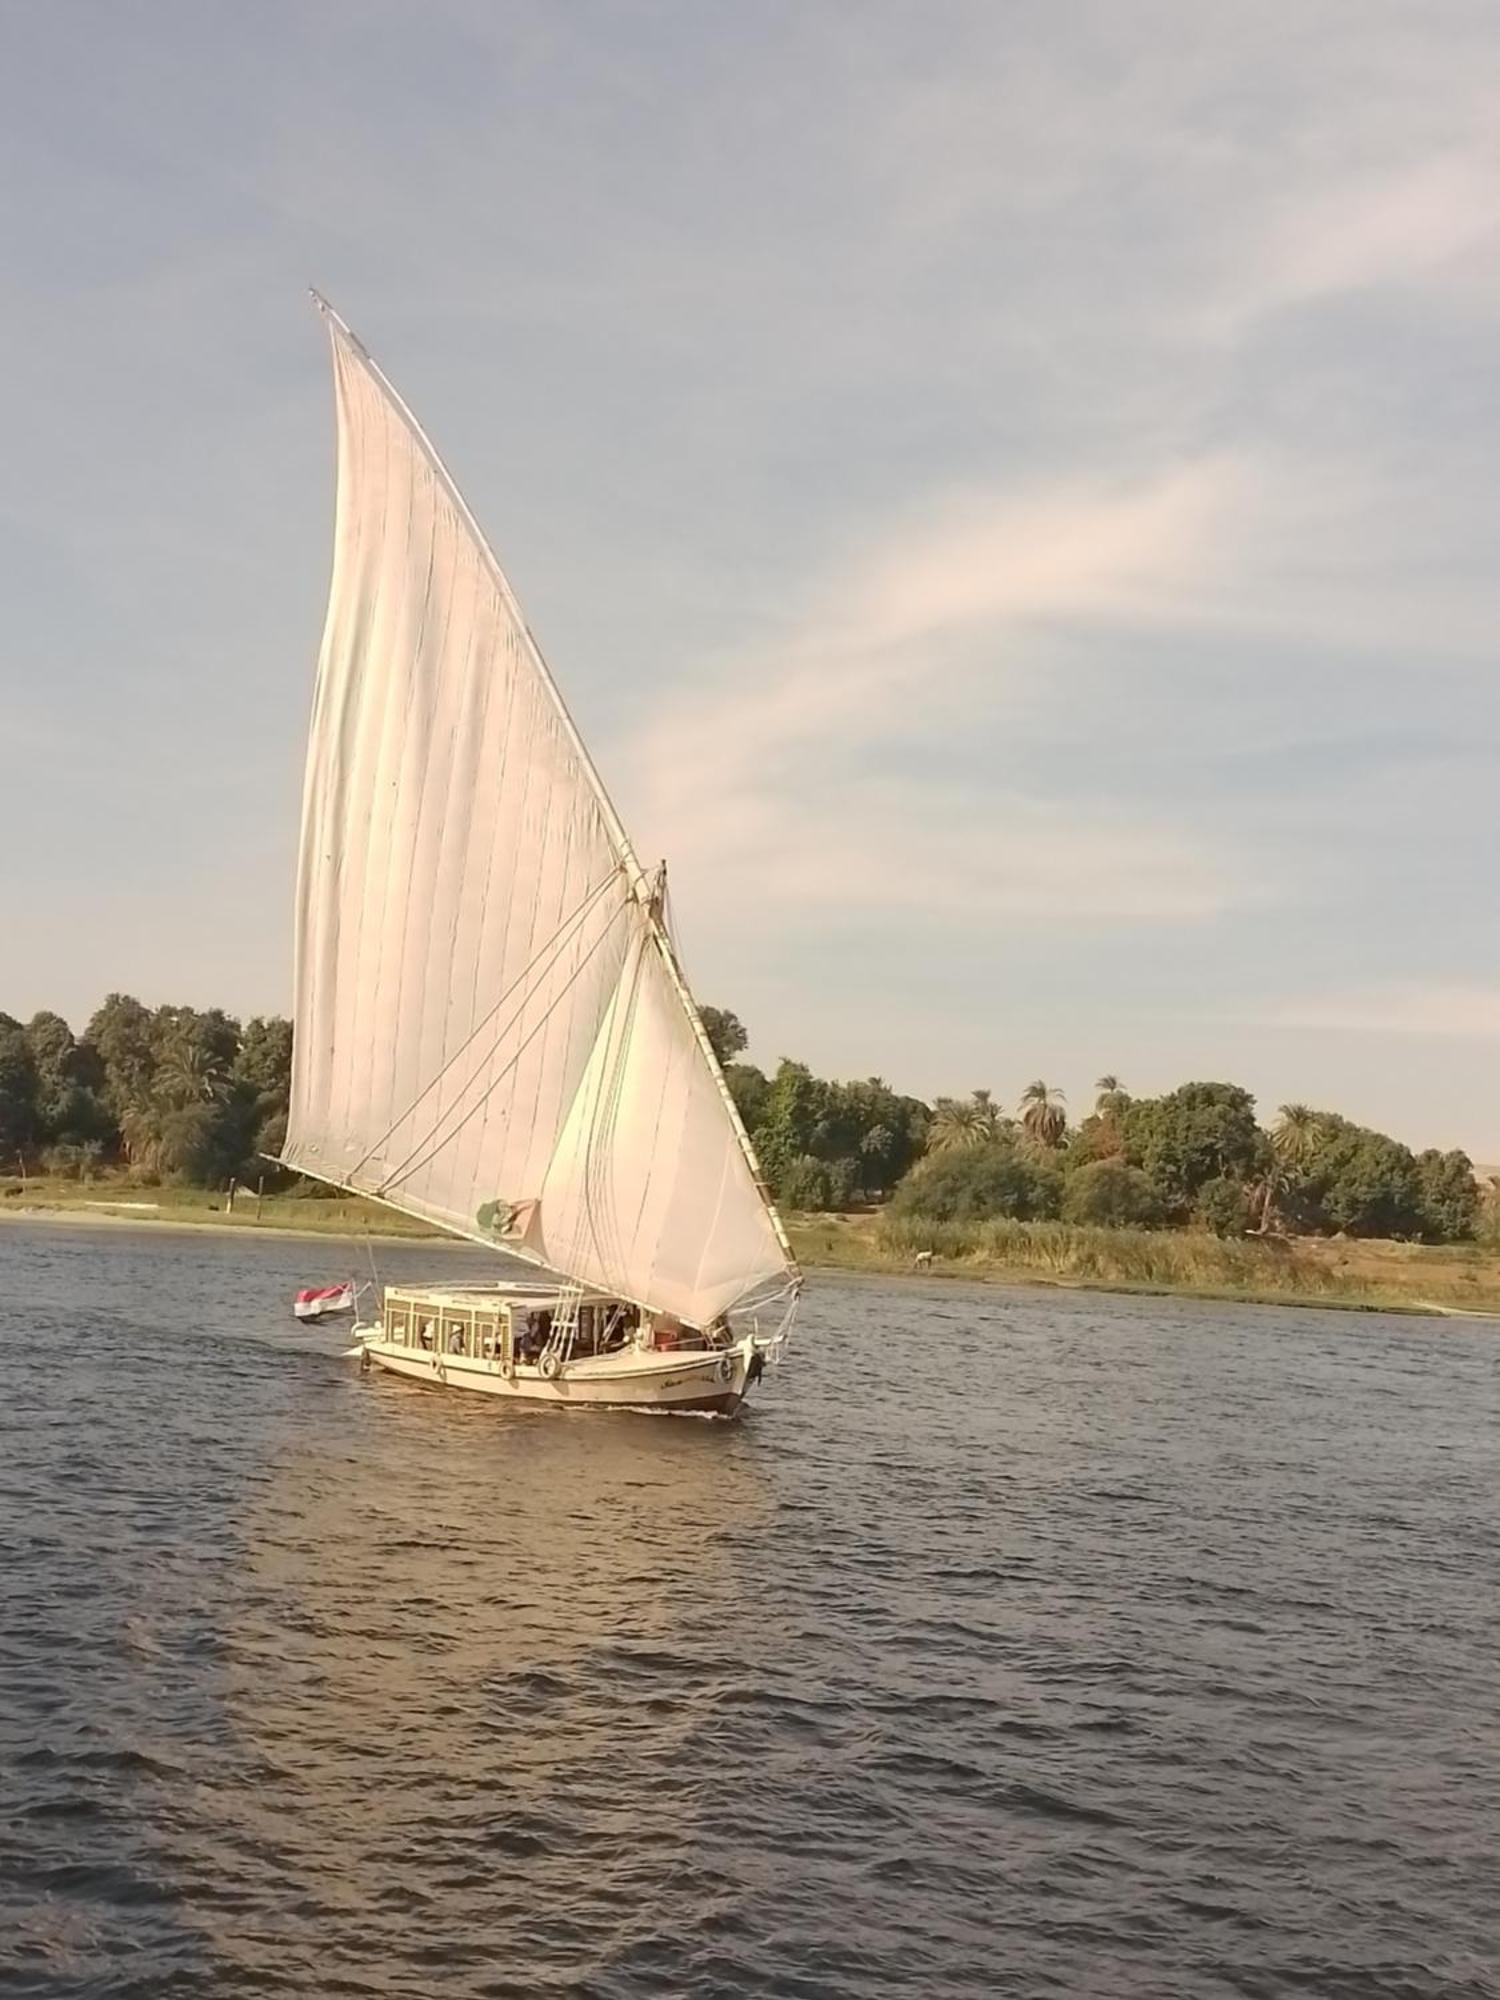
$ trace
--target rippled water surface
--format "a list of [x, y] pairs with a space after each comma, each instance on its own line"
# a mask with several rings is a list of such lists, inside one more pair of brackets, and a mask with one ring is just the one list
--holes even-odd
[[[349, 1251], [322, 1243], [8, 1224], [0, 1233], [0, 1983], [5, 1995], [1222, 1995], [1448, 1996], [1500, 1993], [1500, 1340], [1485, 1326], [931, 1284], [815, 1281], [791, 1356], [743, 1422], [523, 1412], [356, 1373], [337, 1333], [294, 1328], [289, 1293], [342, 1276]], [[481, 1272], [465, 1252], [384, 1250], [383, 1277]]]

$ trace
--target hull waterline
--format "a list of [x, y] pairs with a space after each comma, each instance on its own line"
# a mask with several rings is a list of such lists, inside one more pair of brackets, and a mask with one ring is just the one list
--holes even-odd
[[425, 1351], [385, 1340], [378, 1329], [356, 1329], [356, 1349], [362, 1364], [429, 1386], [453, 1389], [557, 1408], [616, 1410], [626, 1409], [729, 1416], [737, 1412], [751, 1383], [758, 1375], [760, 1357], [748, 1339], [726, 1349], [676, 1353], [632, 1352], [567, 1362], [552, 1376], [533, 1365], [517, 1364], [508, 1372], [496, 1361]]

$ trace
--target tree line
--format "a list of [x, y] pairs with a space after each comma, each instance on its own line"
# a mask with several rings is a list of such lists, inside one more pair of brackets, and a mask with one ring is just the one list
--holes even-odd
[[[1489, 1213], [1468, 1157], [1460, 1151], [1414, 1153], [1400, 1142], [1329, 1112], [1291, 1103], [1263, 1130], [1250, 1092], [1225, 1082], [1189, 1082], [1159, 1097], [1133, 1097], [1112, 1074], [1100, 1078], [1092, 1110], [1072, 1125], [1063, 1094], [1039, 1080], [1026, 1086], [1011, 1113], [986, 1089], [929, 1103], [896, 1092], [880, 1078], [841, 1082], [816, 1077], [805, 1064], [784, 1059], [770, 1076], [744, 1059], [747, 1031], [729, 1010], [705, 1006], [702, 1018], [773, 1194], [789, 1210], [834, 1210], [889, 1200], [895, 1213], [936, 1222], [1016, 1218], [1152, 1228], [1195, 1225], [1221, 1234], [1334, 1233], [1443, 1242], [1469, 1239]], [[129, 995], [111, 994], [78, 1037], [56, 1013], [41, 1012], [24, 1024], [0, 1013], [0, 1168], [82, 1177], [124, 1167], [136, 1178], [211, 1185], [266, 1175], [284, 1140], [291, 1071], [292, 1024], [277, 1015], [239, 1021], [222, 1010], [146, 1005]]]
[[934, 1104], [923, 1157], [894, 1193], [895, 1211], [938, 1222], [1013, 1217], [1148, 1228], [1194, 1226], [1222, 1235], [1313, 1233], [1448, 1242], [1473, 1238], [1486, 1206], [1471, 1161], [1461, 1150], [1413, 1152], [1402, 1143], [1336, 1114], [1300, 1104], [1284, 1105], [1268, 1131], [1258, 1124], [1252, 1094], [1231, 1082], [1189, 1082], [1159, 1097], [1133, 1098], [1112, 1075], [1100, 1079], [1092, 1112], [1071, 1128], [1061, 1094], [1039, 1081], [1028, 1086], [1011, 1118], [981, 1089], [965, 1100], [940, 1099]]
[[1270, 1130], [1260, 1128], [1251, 1093], [1232, 1083], [1190, 1082], [1163, 1096], [1134, 1099], [1114, 1074], [1100, 1077], [1092, 1110], [1071, 1126], [1063, 1093], [1039, 1079], [1026, 1086], [1010, 1114], [987, 1088], [929, 1104], [893, 1093], [880, 1079], [842, 1085], [817, 1079], [803, 1065], [783, 1060], [772, 1078], [740, 1060], [748, 1039], [735, 1015], [709, 1007], [703, 1017], [773, 1192], [790, 1209], [835, 1209], [889, 1194], [894, 1213], [937, 1222], [1014, 1218], [1150, 1228], [1196, 1226], [1221, 1235], [1311, 1233], [1458, 1241], [1474, 1236], [1485, 1207], [1471, 1161], [1460, 1151], [1414, 1153], [1399, 1142], [1332, 1113], [1297, 1104], [1284, 1106]]
[[43, 1010], [24, 1023], [0, 1013], [0, 1170], [29, 1167], [62, 1176], [87, 1177], [100, 1168], [126, 1165], [142, 1178], [214, 1185], [271, 1171], [260, 1155], [279, 1152], [285, 1132], [291, 1068], [292, 1024], [281, 1017], [255, 1017], [243, 1024], [221, 1010], [166, 1005], [151, 1009], [129, 995], [111, 994], [77, 1037], [62, 1016]]

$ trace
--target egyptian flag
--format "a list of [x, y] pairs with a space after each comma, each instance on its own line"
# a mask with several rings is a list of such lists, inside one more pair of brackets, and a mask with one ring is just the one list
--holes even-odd
[[326, 1317], [351, 1313], [355, 1306], [355, 1286], [352, 1281], [320, 1289], [304, 1289], [295, 1296], [293, 1311], [298, 1320], [318, 1321]]

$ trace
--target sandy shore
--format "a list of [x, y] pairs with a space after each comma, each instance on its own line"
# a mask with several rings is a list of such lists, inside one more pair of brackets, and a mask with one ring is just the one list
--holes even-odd
[[318, 1226], [299, 1228], [281, 1221], [268, 1222], [248, 1216], [238, 1219], [219, 1213], [202, 1215], [165, 1206], [151, 1211], [135, 1204], [61, 1205], [6, 1202], [0, 1206], [0, 1224], [35, 1222], [91, 1229], [174, 1229], [182, 1232], [316, 1241], [407, 1245], [440, 1244], [449, 1249], [470, 1250], [485, 1255], [483, 1246], [434, 1232], [427, 1234]]

